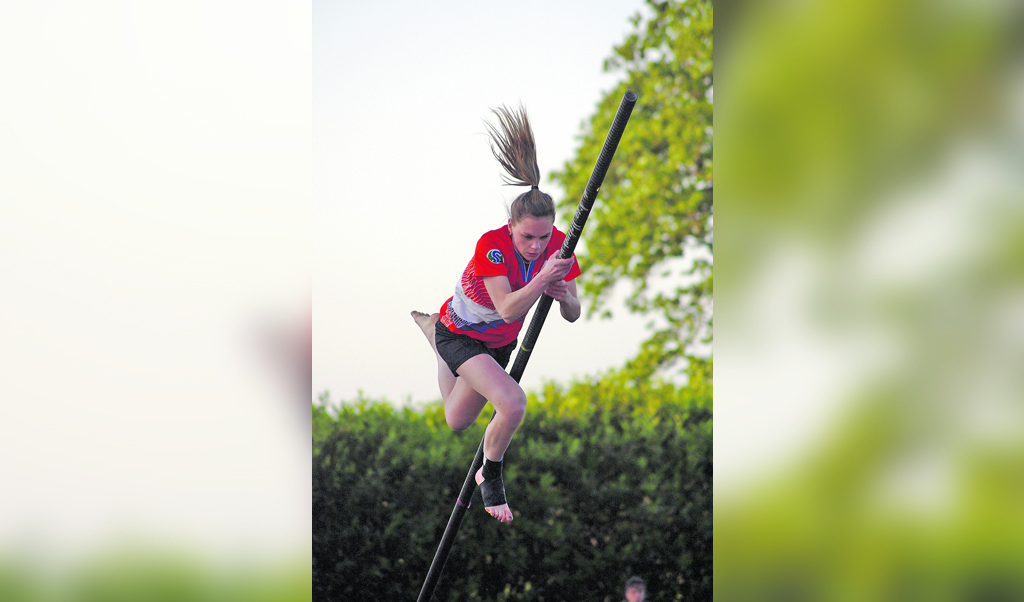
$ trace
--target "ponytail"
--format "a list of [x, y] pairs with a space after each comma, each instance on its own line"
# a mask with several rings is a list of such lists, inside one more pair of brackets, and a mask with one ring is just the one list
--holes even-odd
[[505, 173], [502, 178], [507, 185], [522, 186], [531, 186], [530, 190], [521, 194], [513, 201], [509, 210], [509, 219], [514, 225], [526, 216], [555, 218], [555, 208], [551, 196], [539, 190], [540, 173], [536, 157], [536, 149], [533, 134], [524, 108], [521, 105], [518, 111], [511, 111], [504, 107], [491, 110], [498, 117], [499, 129], [485, 122], [491, 141], [492, 153], [504, 169]]

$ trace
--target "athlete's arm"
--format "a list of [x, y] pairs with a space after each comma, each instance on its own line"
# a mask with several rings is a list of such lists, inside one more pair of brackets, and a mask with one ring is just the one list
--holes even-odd
[[567, 282], [561, 280], [549, 284], [544, 292], [559, 302], [560, 313], [564, 319], [570, 322], [574, 322], [580, 317], [581, 311], [581, 307], [578, 299], [575, 279]]
[[573, 264], [573, 259], [558, 259], [554, 256], [545, 263], [541, 271], [528, 283], [520, 290], [513, 292], [507, 276], [484, 277], [482, 280], [494, 306], [506, 323], [514, 322], [524, 316], [544, 292], [545, 288], [552, 282], [559, 281], [566, 275]]

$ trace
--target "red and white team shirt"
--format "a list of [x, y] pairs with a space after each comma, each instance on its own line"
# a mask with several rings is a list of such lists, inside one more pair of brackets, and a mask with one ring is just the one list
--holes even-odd
[[[495, 308], [482, 279], [493, 276], [506, 276], [513, 292], [520, 290], [541, 270], [547, 258], [561, 248], [566, 235], [554, 227], [546, 251], [537, 259], [528, 263], [515, 249], [511, 234], [507, 225], [484, 234], [478, 241], [474, 255], [467, 265], [452, 297], [443, 304], [440, 310], [440, 321], [452, 332], [466, 335], [483, 342], [488, 348], [498, 348], [513, 342], [524, 324], [525, 315], [512, 323], [506, 323]], [[581, 271], [574, 255], [574, 262], [564, 280], [571, 281], [580, 275]]]

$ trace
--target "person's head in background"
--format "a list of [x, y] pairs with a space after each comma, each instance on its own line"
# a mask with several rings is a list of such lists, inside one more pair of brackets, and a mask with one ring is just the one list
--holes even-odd
[[633, 576], [628, 579], [625, 586], [625, 595], [628, 602], [642, 602], [645, 598], [645, 582], [639, 576]]

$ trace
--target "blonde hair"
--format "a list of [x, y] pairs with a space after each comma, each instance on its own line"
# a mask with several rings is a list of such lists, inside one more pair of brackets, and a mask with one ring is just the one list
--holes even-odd
[[520, 105], [518, 111], [512, 111], [502, 106], [491, 111], [498, 117], [499, 124], [497, 128], [485, 122], [491, 141], [492, 153], [504, 169], [505, 173], [502, 178], [507, 185], [522, 186], [531, 186], [530, 190], [521, 194], [513, 201], [509, 210], [509, 219], [513, 225], [526, 216], [539, 217], [555, 217], [555, 206], [551, 196], [539, 190], [540, 173], [536, 157], [536, 148], [533, 134], [525, 109]]

